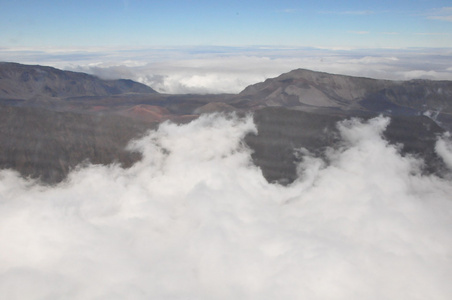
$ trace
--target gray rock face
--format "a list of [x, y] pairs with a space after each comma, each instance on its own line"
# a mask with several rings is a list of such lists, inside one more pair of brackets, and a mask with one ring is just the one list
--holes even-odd
[[[254, 163], [262, 169], [264, 177], [271, 182], [290, 183], [297, 178], [296, 166], [300, 159], [296, 149], [304, 148], [317, 157], [324, 157], [325, 151], [328, 147], [338, 147], [340, 142], [337, 123], [352, 116], [345, 114], [323, 114], [299, 111], [278, 107], [260, 109], [254, 113], [254, 118], [258, 131], [257, 135], [251, 134], [246, 137], [246, 142], [254, 152], [252, 156]], [[445, 131], [433, 121], [425, 116], [393, 116], [389, 125], [384, 134], [384, 138], [393, 144], [401, 144], [401, 155], [409, 154], [424, 159], [425, 163], [424, 172], [441, 174], [445, 167], [442, 161], [434, 151], [437, 136]], [[374, 114], [366, 114], [359, 117], [366, 119], [378, 116]]]
[[[403, 145], [400, 153], [418, 156], [426, 161], [424, 172], [441, 174], [444, 165], [435, 153], [434, 146], [437, 136], [452, 126], [452, 82], [419, 80], [400, 82], [336, 75], [305, 70], [296, 70], [248, 87], [238, 95], [166, 95], [156, 93], [148, 87], [128, 80], [105, 81], [87, 74], [63, 71], [47, 67], [22, 65], [11, 63], [0, 63], [0, 168], [13, 168], [26, 177], [40, 178], [44, 183], [55, 183], [64, 180], [69, 171], [84, 161], [100, 164], [119, 163], [126, 167], [140, 159], [140, 154], [127, 152], [124, 148], [130, 140], [139, 136], [162, 121], [188, 122], [203, 113], [235, 111], [240, 114], [253, 112], [258, 131], [258, 135], [248, 135], [245, 141], [254, 152], [252, 157], [255, 164], [261, 168], [266, 179], [287, 184], [296, 178], [296, 165], [301, 159], [296, 150], [302, 147], [317, 156], [324, 157], [326, 147], [336, 147], [339, 141], [336, 123], [351, 117], [370, 118], [382, 113], [393, 118], [384, 135], [390, 143]], [[430, 115], [440, 123], [422, 115], [429, 110], [437, 112]]]
[[315, 107], [333, 108], [345, 110], [364, 110], [369, 111], [405, 113], [411, 111], [440, 110], [446, 113], [452, 113], [452, 81], [413, 80], [409, 81], [396, 81], [382, 80], [331, 74], [299, 69], [248, 87], [239, 94], [240, 99], [247, 99], [251, 106], [259, 107], [272, 106], [280, 106], [304, 109]]
[[62, 181], [72, 169], [84, 162], [89, 162], [95, 164], [106, 164], [117, 163], [127, 168], [142, 157], [139, 153], [132, 153], [124, 149], [130, 140], [143, 134], [155, 125], [147, 123], [141, 123], [138, 119], [132, 122], [124, 117], [113, 115], [100, 115], [50, 111], [42, 108], [30, 107], [0, 106], [0, 169], [13, 169], [20, 172], [23, 177], [38, 178], [44, 183], [52, 184]]

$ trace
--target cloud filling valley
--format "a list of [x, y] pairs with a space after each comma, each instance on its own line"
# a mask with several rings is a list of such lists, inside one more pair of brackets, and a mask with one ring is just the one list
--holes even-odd
[[[396, 146], [388, 144], [381, 136], [391, 119], [380, 117], [365, 122], [355, 119], [338, 124], [343, 142], [341, 148], [327, 150], [328, 163], [307, 153], [298, 167], [300, 178], [288, 186], [268, 183], [251, 160], [251, 153], [243, 141], [244, 135], [257, 131], [251, 117], [242, 118], [220, 115], [205, 115], [185, 125], [165, 123], [142, 139], [131, 142], [130, 147], [143, 152], [143, 159], [128, 170], [115, 165], [82, 167], [72, 172], [67, 181], [55, 186], [43, 186], [21, 178], [8, 169], [0, 171], [0, 293], [6, 299], [274, 299], [450, 299], [452, 274], [452, 183], [450, 178], [420, 174], [420, 160], [409, 156], [402, 157]], [[438, 141], [437, 152], [450, 165], [452, 155], [450, 139], [445, 137]]]

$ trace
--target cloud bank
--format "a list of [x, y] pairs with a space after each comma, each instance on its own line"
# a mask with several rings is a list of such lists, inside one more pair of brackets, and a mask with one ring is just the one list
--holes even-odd
[[[143, 152], [144, 159], [126, 171], [116, 166], [89, 166], [72, 173], [68, 181], [54, 187], [39, 186], [19, 178], [12, 171], [0, 171], [0, 294], [7, 299], [287, 299], [445, 299], [451, 298], [452, 216], [452, 182], [433, 176], [422, 176], [418, 171], [421, 162], [411, 157], [403, 157], [380, 136], [390, 120], [379, 117], [366, 123], [354, 120], [339, 124], [343, 141], [342, 148], [328, 151], [329, 164], [307, 154], [299, 167], [300, 178], [288, 187], [267, 183], [258, 168], [251, 163], [250, 151], [243, 143], [243, 136], [256, 130], [251, 117], [244, 119], [210, 114], [185, 125], [165, 123], [145, 137], [132, 143], [130, 147]], [[450, 145], [444, 140], [437, 150], [444, 157], [452, 157]]]
[[34, 64], [43, 64], [69, 70], [86, 72], [107, 79], [127, 78], [141, 82], [163, 93], [238, 93], [247, 86], [298, 68], [302, 68], [339, 74], [394, 80], [407, 80], [417, 78], [440, 80], [452, 80], [452, 52], [448, 49], [340, 49], [253, 47], [195, 47], [191, 48], [130, 49], [126, 50], [116, 49], [49, 49], [36, 50], [0, 48], [0, 60]]

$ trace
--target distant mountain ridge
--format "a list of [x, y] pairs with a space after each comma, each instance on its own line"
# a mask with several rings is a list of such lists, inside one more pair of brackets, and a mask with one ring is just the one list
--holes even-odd
[[391, 117], [391, 122], [384, 134], [385, 139], [391, 144], [397, 145], [402, 155], [410, 155], [424, 159], [423, 172], [442, 175], [445, 165], [435, 152], [435, 141], [447, 130], [452, 131], [452, 81], [431, 81], [427, 80], [391, 81], [331, 74], [298, 69], [250, 86], [238, 94], [202, 95], [180, 95], [160, 94], [145, 85], [128, 80], [103, 80], [87, 74], [60, 70], [50, 67], [21, 65], [13, 63], [0, 63], [0, 169], [9, 168], [19, 171], [22, 176], [36, 178], [50, 184], [61, 182], [70, 171], [82, 163], [107, 164], [116, 162], [127, 168], [140, 159], [139, 153], [131, 153], [125, 150], [127, 143], [167, 120], [179, 123], [188, 122], [205, 113], [223, 113], [236, 112], [240, 117], [252, 111], [258, 134], [249, 134], [244, 141], [253, 151], [252, 160], [259, 167], [267, 180], [288, 184], [298, 177], [296, 165], [302, 159], [296, 149], [304, 149], [323, 159], [328, 148], [341, 147], [336, 122], [355, 117], [367, 119], [383, 114]]
[[[439, 111], [446, 114], [452, 114], [452, 81], [413, 80], [405, 81], [394, 81], [325, 73], [303, 69], [297, 69], [249, 86], [237, 95], [212, 95], [200, 101], [187, 100], [186, 95], [162, 95], [146, 85], [130, 80], [103, 80], [90, 74], [61, 70], [45, 66], [0, 62], [0, 100], [38, 100], [61, 99], [84, 99], [84, 105], [97, 105], [100, 101], [112, 103], [110, 97], [116, 97], [116, 105], [127, 99], [121, 100], [118, 96], [127, 94], [129, 103], [154, 105], [157, 100], [160, 106], [171, 105], [174, 112], [182, 111], [186, 114], [198, 114], [204, 112], [224, 111], [226, 106], [228, 111], [236, 109], [245, 111], [277, 106], [306, 111], [318, 110], [365, 111], [398, 115], [415, 114], [428, 110]], [[91, 104], [85, 98], [93, 97]], [[208, 104], [205, 108], [200, 108]]]
[[452, 113], [452, 81], [413, 80], [407, 81], [392, 81], [332, 74], [301, 69], [297, 69], [260, 83], [248, 86], [239, 94], [239, 98], [249, 100], [251, 106], [282, 106], [302, 109], [312, 107], [332, 108], [346, 110], [392, 111], [397, 110], [413, 110], [422, 111], [428, 108]]
[[122, 79], [118, 80], [104, 80], [89, 74], [61, 70], [51, 67], [36, 65], [25, 65], [16, 63], [4, 62], [0, 62], [0, 99], [20, 100], [51, 99], [94, 96], [106, 96], [130, 93], [140, 93], [145, 94], [157, 92], [146, 85], [129, 80]]

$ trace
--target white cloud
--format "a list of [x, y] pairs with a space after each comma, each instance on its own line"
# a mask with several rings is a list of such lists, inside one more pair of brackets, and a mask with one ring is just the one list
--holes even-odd
[[449, 33], [439, 32], [418, 32], [414, 34], [417, 35], [424, 35], [429, 36], [427, 35], [434, 36], [446, 36], [450, 35]]
[[435, 149], [438, 154], [441, 157], [448, 167], [448, 168], [452, 170], [452, 142], [450, 138], [450, 134], [448, 133], [443, 137], [438, 140]]
[[429, 18], [432, 19], [433, 19], [445, 21], [452, 22], [452, 15], [447, 15], [449, 16], [433, 16]]
[[356, 11], [323, 11], [320, 13], [325, 14], [331, 14], [342, 15], [361, 16], [369, 15], [374, 14], [374, 11], [368, 10], [358, 10]]
[[395, 62], [399, 61], [400, 60], [396, 57], [390, 56], [364, 56], [366, 57], [362, 57], [348, 60], [348, 62], [355, 64], [381, 64]]
[[362, 35], [368, 34], [371, 32], [367, 31], [348, 31], [348, 33]]
[[138, 67], [119, 66], [103, 68], [99, 66], [93, 67], [88, 66], [75, 68], [78, 70], [94, 74], [104, 78], [121, 77], [127, 77], [144, 83], [163, 93], [238, 93], [247, 86], [264, 80], [267, 78], [277, 76], [284, 72], [289, 71], [293, 60], [292, 59], [284, 60], [272, 59], [265, 57], [238, 55], [234, 55], [211, 57], [207, 54], [204, 58], [184, 59], [172, 61], [161, 61], [153, 63], [149, 63], [144, 66]]
[[143, 150], [144, 160], [126, 171], [116, 166], [91, 166], [72, 173], [69, 181], [54, 187], [35, 186], [6, 171], [0, 172], [0, 256], [0, 294], [9, 299], [67, 298], [72, 299], [273, 299], [277, 298], [336, 299], [448, 299], [452, 296], [451, 277], [452, 238], [450, 234], [452, 223], [451, 182], [432, 176], [423, 176], [416, 171], [419, 163], [413, 158], [400, 156], [395, 147], [389, 145], [379, 136], [388, 123], [388, 119], [378, 118], [364, 124], [356, 120], [343, 123], [339, 128], [344, 140], [343, 148], [328, 152], [332, 163], [328, 166], [311, 157], [303, 163], [301, 180], [287, 187], [267, 183], [250, 161], [250, 153], [240, 142], [246, 133], [255, 130], [250, 118], [243, 120], [213, 116], [205, 116], [186, 125], [162, 124], [159, 130], [134, 143], [134, 148]]
[[427, 16], [428, 19], [438, 20], [443, 21], [452, 22], [452, 7], [444, 7], [442, 8], [433, 10], [430, 15]]
[[57, 52], [22, 50], [0, 50], [0, 60], [34, 64], [50, 65], [60, 68], [91, 73], [107, 79], [126, 78], [139, 81], [148, 85], [160, 92], [171, 93], [238, 93], [247, 86], [298, 68], [302, 68], [339, 74], [396, 80], [418, 78], [416, 74], [424, 78], [435, 79], [452, 80], [452, 71], [449, 66], [452, 56], [450, 49], [345, 49], [296, 48], [252, 47], [248, 48], [222, 47], [200, 48], [136, 49], [125, 50], [115, 49], [74, 50], [72, 53], [68, 50]]

